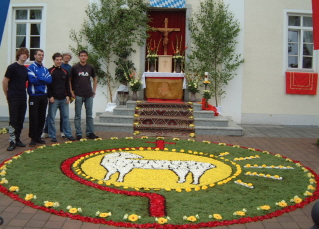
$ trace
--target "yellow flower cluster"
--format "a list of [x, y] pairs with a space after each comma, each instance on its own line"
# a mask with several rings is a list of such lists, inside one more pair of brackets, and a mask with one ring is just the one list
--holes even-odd
[[[61, 145], [58, 143], [53, 144], [51, 145], [52, 147], [59, 146]], [[81, 138], [80, 142], [82, 140]]]
[[193, 139], [188, 139], [188, 142], [195, 142], [195, 140]]
[[198, 221], [196, 220], [199, 219], [199, 215], [197, 214], [198, 215], [193, 216], [195, 215], [188, 216], [184, 216], [183, 219], [184, 220], [192, 222]]
[[238, 145], [233, 145], [234, 148], [240, 148], [240, 146]]
[[202, 141], [203, 143], [207, 144], [211, 144], [211, 142], [209, 141], [204, 141], [206, 140]]
[[81, 142], [84, 142], [88, 140], [85, 138], [80, 139]]
[[25, 198], [23, 198], [27, 201], [34, 199], [37, 199], [36, 195], [32, 194], [26, 194]]
[[136, 214], [130, 214], [132, 215], [125, 214], [127, 215], [124, 215], [123, 219], [125, 219], [129, 221], [134, 222], [141, 218], [142, 217]]
[[239, 216], [245, 216], [247, 211], [244, 207], [244, 209], [240, 211], [236, 211], [232, 214], [234, 215]]
[[255, 155], [255, 156], [244, 157], [236, 158], [233, 160], [236, 161], [248, 160], [255, 159], [259, 159], [260, 158], [259, 155]]
[[247, 164], [243, 167], [248, 168], [262, 168], [277, 169], [294, 169], [293, 167], [289, 166], [281, 166], [283, 165], [276, 166], [272, 165], [270, 166], [264, 165], [266, 164], [260, 165], [256, 164], [252, 165], [251, 164]]
[[94, 141], [98, 141], [102, 140], [102, 138], [95, 138]]
[[114, 140], [118, 140], [118, 137], [112, 137], [109, 139]]
[[256, 210], [262, 210], [267, 211], [271, 209], [272, 208], [268, 205], [264, 205], [256, 208], [258, 209]]
[[69, 144], [73, 143], [73, 141], [66, 141], [65, 144]]
[[125, 137], [125, 139], [130, 140], [134, 139], [132, 138], [134, 137]]
[[240, 180], [236, 180], [238, 181], [234, 181], [234, 183], [241, 185], [248, 188], [254, 188], [253, 184], [251, 183], [246, 183]]
[[166, 138], [162, 137], [157, 137], [156, 139], [160, 140], [164, 140]]
[[195, 138], [196, 136], [196, 134], [194, 133], [190, 133], [189, 136]]
[[276, 205], [283, 208], [283, 207], [287, 207], [288, 204], [287, 204], [285, 200], [283, 200], [279, 202], [274, 203], [276, 204]]
[[19, 191], [19, 187], [17, 186], [11, 186], [9, 189], [9, 191], [14, 192], [18, 192]]
[[5, 178], [2, 178], [0, 182], [0, 184], [7, 184], [8, 182], [9, 181]]
[[219, 146], [226, 146], [226, 143], [218, 143]]
[[76, 208], [69, 205], [69, 207], [68, 205], [66, 209], [70, 210], [69, 211], [69, 213], [74, 214], [80, 212], [81, 214], [82, 210], [81, 208]]
[[296, 195], [296, 197], [295, 195], [293, 199], [290, 199], [290, 202], [293, 202], [298, 204], [302, 202], [302, 199], [300, 198]]
[[173, 138], [173, 141], [179, 141], [181, 139], [177, 138]]
[[223, 152], [225, 153], [220, 153], [219, 155], [220, 157], [224, 156], [229, 155], [229, 152]]
[[253, 148], [248, 148], [249, 151], [257, 151]]
[[95, 215], [101, 218], [105, 218], [110, 216], [113, 214], [110, 212], [101, 212], [97, 211]]
[[209, 215], [209, 218], [213, 218], [217, 220], [222, 220], [223, 219], [221, 215], [219, 214], [212, 214], [214, 215]]
[[142, 136], [141, 139], [148, 139], [148, 136]]
[[60, 206], [58, 202], [44, 201], [44, 206], [48, 208], [53, 207], [59, 207]]
[[164, 217], [157, 218], [156, 216], [155, 220], [156, 222], [162, 225], [163, 224], [167, 223], [169, 219], [170, 220], [171, 219], [167, 216], [166, 218]]
[[245, 175], [254, 176], [269, 178], [277, 180], [282, 180], [283, 178], [278, 175], [271, 176], [273, 175], [260, 173], [259, 174], [256, 172], [251, 172], [249, 171], [245, 173]]
[[133, 135], [139, 135], [140, 133], [140, 131], [134, 131]]

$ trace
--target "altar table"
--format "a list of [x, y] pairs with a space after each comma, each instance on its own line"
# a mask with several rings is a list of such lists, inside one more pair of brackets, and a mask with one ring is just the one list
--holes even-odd
[[143, 84], [143, 88], [145, 88], [145, 95], [147, 99], [163, 99], [174, 100], [179, 99], [179, 100], [183, 98], [183, 89], [186, 89], [186, 80], [183, 73], [173, 73], [153, 72], [145, 72], [142, 76], [141, 80]]

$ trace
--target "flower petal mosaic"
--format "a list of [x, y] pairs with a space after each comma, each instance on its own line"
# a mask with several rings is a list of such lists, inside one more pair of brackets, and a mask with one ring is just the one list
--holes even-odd
[[54, 214], [88, 222], [111, 225], [119, 227], [156, 228], [201, 228], [252, 222], [278, 216], [304, 206], [319, 197], [317, 182], [319, 178], [315, 172], [298, 162], [280, 155], [257, 149], [206, 141], [198, 142], [192, 139], [184, 140], [176, 138], [172, 139], [158, 138], [136, 138], [131, 137], [120, 139], [116, 138], [62, 143], [25, 151], [7, 160], [0, 164], [0, 172], [1, 176], [0, 191], [23, 204]]

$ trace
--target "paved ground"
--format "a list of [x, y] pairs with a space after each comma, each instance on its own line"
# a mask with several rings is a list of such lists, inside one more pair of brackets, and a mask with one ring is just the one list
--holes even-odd
[[[279, 153], [292, 159], [300, 161], [304, 165], [311, 168], [317, 173], [319, 173], [319, 149], [315, 144], [319, 137], [319, 126], [272, 126], [250, 125], [241, 125], [244, 129], [244, 136], [240, 137], [228, 136], [197, 136], [196, 140], [200, 141], [205, 140], [233, 144], [265, 150], [275, 153]], [[4, 223], [0, 228], [11, 229], [18, 229], [22, 228], [26, 229], [45, 228], [49, 229], [54, 228], [77, 229], [116, 229], [116, 227], [87, 223], [69, 219], [51, 214], [28, 207], [0, 193], [0, 216], [4, 219]], [[294, 211], [275, 218], [259, 222], [221, 227], [216, 227], [216, 229], [309, 229], [314, 225], [311, 217], [312, 203], [302, 209], [298, 209]], [[0, 134], [0, 162], [28, 148], [18, 148], [11, 152], [6, 151], [8, 144], [8, 134]], [[96, 132], [97, 135], [103, 138], [109, 138], [114, 136], [121, 137], [131, 136], [127, 133], [109, 132]], [[30, 140], [27, 135], [27, 129], [24, 129], [21, 138], [24, 143], [29, 143]], [[0, 128], [7, 127], [7, 122], [0, 122]], [[58, 136], [58, 140], [63, 141]]]

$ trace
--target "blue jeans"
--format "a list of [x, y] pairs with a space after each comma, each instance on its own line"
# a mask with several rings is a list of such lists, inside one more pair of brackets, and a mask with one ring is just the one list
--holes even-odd
[[87, 136], [92, 133], [94, 133], [93, 114], [93, 97], [86, 98], [78, 96], [76, 96], [75, 101], [75, 116], [74, 121], [76, 132], [76, 136], [82, 136], [81, 121], [81, 112], [83, 103], [84, 103], [86, 112], [86, 136]]
[[66, 99], [58, 100], [60, 99], [56, 99], [55, 98], [54, 103], [49, 103], [48, 118], [47, 117], [48, 129], [49, 137], [52, 138], [56, 138], [55, 118], [58, 107], [60, 111], [60, 115], [62, 118], [62, 130], [66, 137], [67, 138], [73, 137], [72, 136], [71, 129], [69, 119], [69, 104], [66, 103]]

